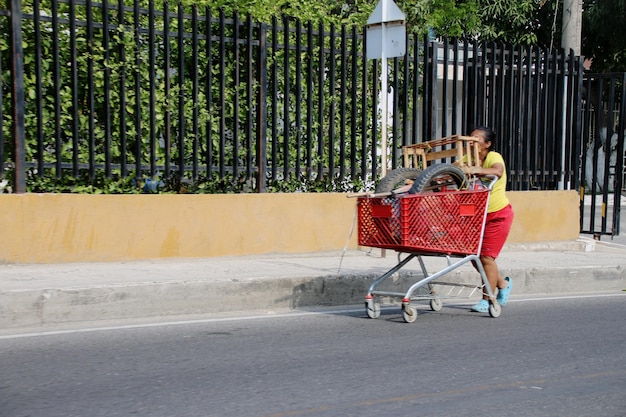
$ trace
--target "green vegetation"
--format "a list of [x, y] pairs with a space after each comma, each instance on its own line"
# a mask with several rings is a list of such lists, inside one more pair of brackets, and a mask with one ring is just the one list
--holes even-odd
[[[72, 12], [67, 3], [60, 3], [56, 14], [61, 19], [58, 39], [52, 36], [53, 12], [46, 0], [40, 4], [41, 21], [23, 20], [26, 114], [42, 116], [26, 118], [26, 161], [54, 163], [61, 154], [61, 163], [68, 164], [75, 160], [102, 164], [114, 162], [123, 168], [107, 173], [78, 170], [68, 177], [55, 170], [38, 171], [34, 169], [28, 174], [28, 191], [118, 193], [141, 192], [241, 192], [254, 188], [249, 177], [205, 178], [201, 172], [193, 178], [146, 176], [136, 165], [163, 165], [165, 160], [179, 162], [197, 146], [200, 152], [208, 152], [207, 145], [194, 138], [211, 136], [213, 150], [219, 147], [220, 126], [207, 103], [209, 93], [218, 98], [222, 90], [216, 81], [210, 89], [200, 88], [194, 98], [192, 81], [177, 74], [166, 74], [162, 50], [153, 56], [147, 48], [138, 48], [132, 25], [132, 12], [127, 12], [125, 23], [109, 34], [116, 49], [105, 51], [101, 33], [88, 34], [83, 27], [75, 28], [76, 37], [71, 37], [71, 16], [78, 20], [86, 20], [87, 10], [83, 3]], [[408, 32], [521, 44], [560, 45], [560, 28], [563, 4], [557, 0], [396, 0], [396, 4], [406, 13]], [[243, 20], [249, 16], [256, 21], [271, 22], [274, 17], [291, 16], [307, 23], [362, 28], [379, 0], [181, 0], [187, 13], [196, 5], [202, 14], [207, 8], [216, 13], [219, 8], [229, 17], [237, 13]], [[593, 72], [626, 70], [626, 0], [590, 0], [584, 2], [583, 53], [594, 57]], [[353, 191], [367, 185], [357, 178], [348, 186], [345, 179], [294, 177], [268, 184], [268, 191]], [[3, 100], [10, 100], [10, 43], [7, 19], [0, 19], [0, 54], [2, 61]], [[187, 132], [186, 140], [181, 141], [168, 123], [177, 126], [179, 114], [171, 114], [182, 98], [184, 105], [184, 118], [197, 124], [197, 132]], [[247, 157], [245, 147], [229, 141], [226, 154], [235, 154], [219, 163], [230, 168]], [[236, 120], [243, 120], [255, 110], [240, 98], [238, 111], [229, 107], [228, 125], [237, 131]], [[187, 42], [181, 54], [173, 43], [171, 62], [184, 62], [184, 66], [192, 66], [190, 46]], [[291, 146], [276, 149], [279, 160], [294, 160], [304, 158]], [[35, 37], [37, 32], [42, 51], [41, 80], [35, 77]], [[107, 91], [107, 95], [91, 93], [88, 89], [73, 91], [69, 86], [71, 77], [78, 77], [81, 85], [94, 85], [96, 91]], [[235, 97], [245, 97], [246, 92], [229, 87], [224, 89], [226, 106], [232, 106]], [[134, 86], [152, 78], [156, 86], [153, 94], [138, 93]], [[219, 73], [216, 68], [199, 67], [199, 85]], [[229, 55], [226, 69], [227, 85], [232, 85], [235, 60]], [[5, 137], [10, 137], [11, 111], [3, 111]], [[91, 7], [91, 19], [102, 22], [101, 7]], [[53, 51], [59, 49], [60, 74], [54, 72]], [[172, 12], [178, 4], [156, 1], [151, 5], [160, 9], [167, 5]], [[196, 55], [199, 62], [208, 62], [207, 51], [201, 47]], [[33, 14], [33, 3], [23, 0], [22, 5], [24, 14]], [[119, 19], [116, 2], [110, 4], [111, 20]], [[106, 112], [105, 100], [111, 109], [123, 107], [126, 112]], [[79, 52], [74, 58], [66, 46], [72, 43]], [[12, 160], [11, 146], [5, 146], [5, 160]], [[61, 79], [61, 89], [55, 90], [54, 77]], [[326, 91], [325, 103], [333, 101], [332, 92]], [[141, 149], [156, 149], [153, 155], [142, 154]], [[138, 5], [148, 9], [150, 1], [140, 0]], [[349, 122], [336, 115], [336, 123], [344, 125]], [[170, 32], [175, 33], [179, 29], [173, 19]], [[110, 143], [105, 143], [107, 125], [110, 130]], [[163, 30], [163, 21], [156, 21], [157, 30]], [[73, 61], [81, 71], [72, 74]], [[39, 138], [43, 138], [43, 148], [36, 147]], [[7, 8], [7, 0], [0, 0], [0, 7]], [[166, 141], [170, 146], [149, 146]], [[283, 56], [279, 53], [269, 59], [281, 60]], [[64, 128], [55, 132], [56, 121]], [[126, 89], [122, 96], [120, 87], [124, 81]], [[126, 0], [128, 7], [134, 4], [132, 0]], [[145, 109], [155, 108], [152, 115]]]
[[[563, 0], [395, 0], [407, 17], [407, 28], [410, 32], [422, 34], [435, 33], [441, 36], [465, 38], [478, 38], [482, 40], [527, 45], [538, 44], [545, 47], [560, 47], [563, 10]], [[283, 14], [317, 22], [363, 26], [379, 0], [255, 0], [197, 0], [197, 4], [243, 13], [250, 13], [255, 19], [268, 21], [271, 17]], [[626, 0], [585, 0], [583, 6], [582, 49], [585, 56], [594, 57], [593, 70], [597, 72], [621, 72], [626, 70]], [[193, 4], [191, 0], [185, 0], [185, 4]]]

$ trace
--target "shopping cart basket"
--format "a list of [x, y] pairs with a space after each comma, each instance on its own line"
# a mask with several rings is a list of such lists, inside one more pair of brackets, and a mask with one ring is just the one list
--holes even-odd
[[[434, 293], [432, 282], [466, 264], [472, 261], [482, 278], [482, 286], [450, 283], [436, 283], [447, 286], [470, 288], [470, 297], [476, 290], [483, 290], [488, 294], [490, 301], [489, 313], [493, 317], [499, 317], [501, 310], [487, 279], [479, 254], [481, 249], [490, 192], [496, 180], [495, 176], [488, 187], [474, 190], [412, 194], [365, 197], [358, 197], [358, 239], [359, 245], [393, 250], [408, 254], [398, 264], [372, 283], [365, 298], [366, 314], [371, 318], [377, 318], [380, 314], [379, 297], [401, 298], [403, 319], [407, 322], [414, 322], [418, 314], [411, 301], [428, 299], [432, 310], [439, 311], [442, 307], [442, 299], [449, 297]], [[424, 277], [410, 286], [406, 292], [393, 292], [376, 290], [378, 286], [401, 269], [413, 258], [418, 258]], [[428, 275], [422, 256], [446, 256], [448, 266], [434, 274]], [[426, 287], [427, 293], [416, 291]], [[461, 258], [453, 263], [451, 258]], [[458, 297], [458, 291], [454, 297]]]

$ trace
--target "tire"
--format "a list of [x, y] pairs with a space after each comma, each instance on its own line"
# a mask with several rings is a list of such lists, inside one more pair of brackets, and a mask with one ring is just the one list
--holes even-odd
[[375, 193], [387, 193], [407, 184], [407, 181], [415, 181], [419, 175], [421, 171], [413, 168], [397, 168], [387, 173], [380, 181], [375, 189]]
[[409, 192], [410, 194], [430, 192], [438, 192], [446, 190], [460, 190], [466, 188], [467, 184], [467, 179], [463, 171], [457, 166], [450, 164], [433, 164], [423, 171], [417, 178]]

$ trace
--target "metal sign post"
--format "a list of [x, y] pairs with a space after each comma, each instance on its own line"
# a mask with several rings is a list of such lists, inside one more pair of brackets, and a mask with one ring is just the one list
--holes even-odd
[[388, 75], [388, 58], [404, 56], [406, 52], [406, 38], [405, 15], [392, 0], [380, 0], [376, 7], [368, 19], [367, 24], [367, 41], [366, 46], [368, 59], [381, 59], [382, 63], [381, 80], [381, 101], [380, 105], [382, 111], [381, 132], [382, 137], [381, 148], [381, 174], [384, 178], [387, 168], [387, 153], [388, 91], [387, 81]]

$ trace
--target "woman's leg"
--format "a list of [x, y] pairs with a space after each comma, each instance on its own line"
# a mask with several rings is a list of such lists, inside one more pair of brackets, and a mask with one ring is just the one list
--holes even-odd
[[[481, 255], [480, 258], [484, 270], [491, 289], [494, 295], [496, 295], [496, 288], [502, 289], [507, 287], [508, 283], [500, 273], [498, 267], [494, 258], [490, 256]], [[488, 300], [488, 295], [485, 293], [483, 293], [483, 298]]]

